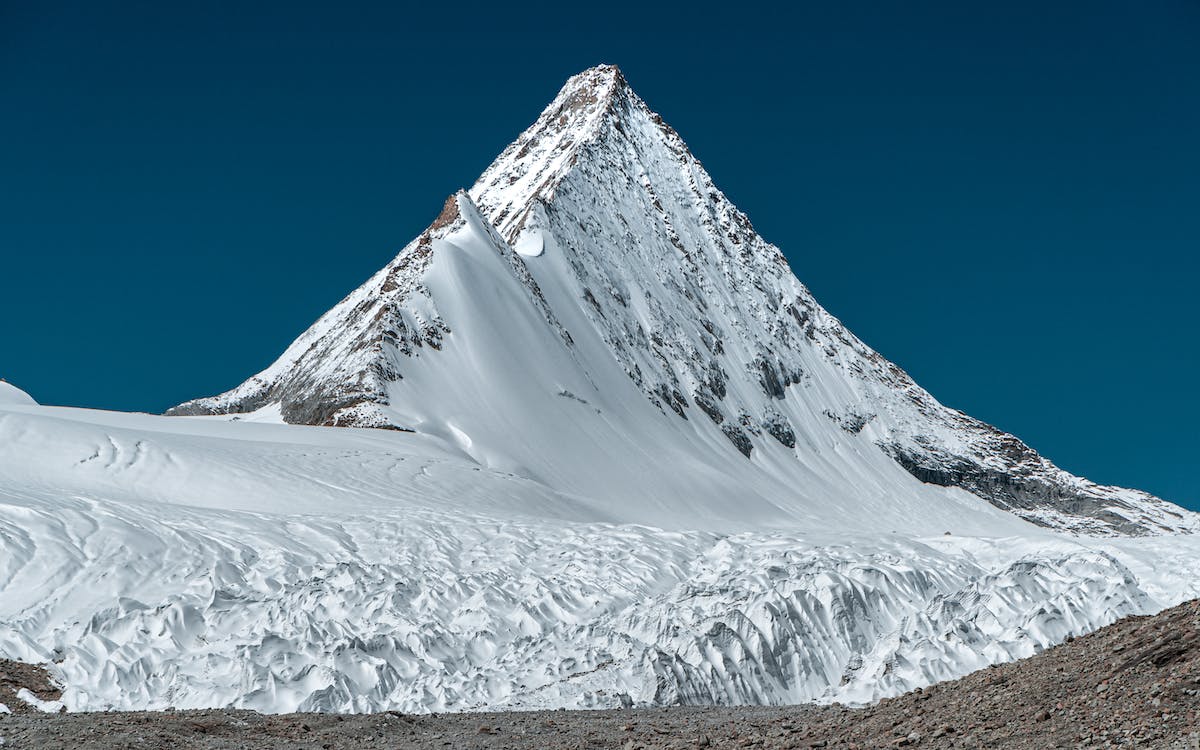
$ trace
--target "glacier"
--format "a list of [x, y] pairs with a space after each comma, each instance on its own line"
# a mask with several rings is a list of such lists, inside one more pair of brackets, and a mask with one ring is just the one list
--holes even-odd
[[62, 701], [71, 710], [230, 706], [268, 711], [403, 711], [869, 701], [1025, 656], [1128, 615], [1150, 613], [1200, 595], [1200, 517], [1138, 490], [1101, 486], [1061, 470], [1015, 437], [941, 404], [819, 306], [783, 258], [720, 192], [678, 135], [635, 94], [616, 67], [602, 65], [572, 78], [537, 120], [467, 189], [450, 196], [429, 228], [300, 336], [272, 366], [226, 393], [181, 404], [163, 416], [47, 406], [0, 382], [0, 657], [45, 663], [65, 687]]

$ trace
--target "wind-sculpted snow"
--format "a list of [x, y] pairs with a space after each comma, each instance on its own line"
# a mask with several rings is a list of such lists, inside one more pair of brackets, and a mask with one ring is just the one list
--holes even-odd
[[[1074, 540], [1027, 526], [1025, 535], [1003, 538], [888, 531], [689, 530], [686, 517], [673, 530], [612, 522], [622, 508], [604, 509], [517, 476], [483, 468], [448, 443], [400, 432], [155, 417], [11, 404], [0, 412], [0, 577], [0, 658], [50, 663], [70, 709], [238, 706], [268, 711], [459, 710], [463, 709], [870, 700], [1025, 655], [1130, 614], [1154, 611], [1200, 593], [1200, 542], [1194, 535], [1115, 540]], [[981, 524], [1012, 517], [979, 503], [959, 511]]]

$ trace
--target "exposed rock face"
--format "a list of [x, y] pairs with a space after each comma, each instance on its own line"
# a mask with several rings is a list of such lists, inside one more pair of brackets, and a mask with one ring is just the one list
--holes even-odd
[[[647, 108], [614, 66], [599, 66], [573, 77], [533, 125], [500, 155], [471, 189], [450, 199], [436, 221], [391, 262], [314, 324], [269, 368], [227, 393], [185, 403], [167, 412], [178, 415], [243, 413], [271, 407], [292, 423], [411, 429], [450, 438], [483, 464], [503, 465], [580, 495], [602, 495], [616, 468], [628, 474], [631, 460], [599, 454], [594, 446], [624, 443], [635, 456], [664, 450], [664, 441], [707, 465], [750, 460], [775, 482], [771, 494], [806, 493], [811, 502], [885, 496], [905, 481], [878, 462], [893, 461], [922, 483], [959, 488], [1040, 525], [1086, 534], [1138, 534], [1197, 529], [1196, 517], [1145, 493], [1097, 485], [1061, 471], [1016, 438], [942, 405], [825, 311], [793, 274], [779, 249], [765, 241], [719, 190], [673, 129]], [[572, 451], [589, 455], [597, 466], [562, 477], [558, 468]], [[553, 398], [564, 389], [577, 399]], [[509, 439], [516, 424], [522, 440]]]

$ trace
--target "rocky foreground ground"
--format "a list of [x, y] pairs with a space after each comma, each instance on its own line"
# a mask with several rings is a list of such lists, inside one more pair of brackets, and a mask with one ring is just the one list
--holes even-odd
[[595, 712], [554, 711], [425, 715], [390, 713], [363, 715], [304, 714], [267, 715], [231, 710], [49, 714], [34, 710], [16, 694], [24, 687], [42, 701], [58, 697], [41, 670], [12, 662], [0, 662], [0, 700], [14, 712], [0, 715], [3, 750], [33, 748], [227, 749], [260, 748], [370, 750], [404, 748], [656, 749], [663, 748], [1020, 748], [1131, 747], [1200, 750], [1200, 601], [1192, 601], [1151, 617], [1132, 617], [1029, 659], [989, 669], [860, 709], [840, 707], [676, 708]]

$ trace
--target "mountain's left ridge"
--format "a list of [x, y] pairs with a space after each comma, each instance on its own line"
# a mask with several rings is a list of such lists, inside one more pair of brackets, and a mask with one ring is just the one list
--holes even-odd
[[728, 201], [674, 131], [645, 105], [614, 66], [599, 66], [572, 77], [534, 123], [488, 167], [473, 187], [450, 198], [436, 220], [388, 264], [308, 329], [271, 367], [227, 393], [181, 404], [171, 414], [225, 414], [277, 409], [284, 422], [412, 430], [440, 437], [488, 467], [513, 471], [569, 493], [616, 505], [640, 497], [624, 520], [661, 523], [685, 510], [717, 523], [745, 516], [761, 522], [839, 525], [960, 522], [976, 531], [1007, 528], [1000, 516], [969, 507], [973, 496], [1036, 525], [1085, 534], [1142, 534], [1196, 530], [1196, 516], [1145, 493], [1097, 485], [1062, 471], [1011, 435], [945, 407], [826, 312], [792, 273], [782, 253], [756, 233], [746, 216]]

